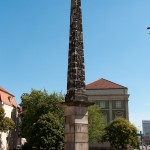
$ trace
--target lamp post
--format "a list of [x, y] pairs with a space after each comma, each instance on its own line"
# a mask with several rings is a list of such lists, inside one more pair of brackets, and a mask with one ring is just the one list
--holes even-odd
[[[149, 31], [150, 27], [147, 28]], [[150, 32], [149, 33], [150, 35]]]

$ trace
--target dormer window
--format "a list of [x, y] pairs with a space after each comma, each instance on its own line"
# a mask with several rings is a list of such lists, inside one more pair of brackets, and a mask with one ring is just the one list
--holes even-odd
[[13, 97], [9, 96], [8, 98], [11, 105], [12, 105], [12, 101]]

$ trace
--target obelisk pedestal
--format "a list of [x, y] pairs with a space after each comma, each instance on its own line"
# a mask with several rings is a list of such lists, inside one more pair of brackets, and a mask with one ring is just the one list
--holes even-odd
[[70, 106], [65, 108], [65, 150], [88, 150], [88, 114], [87, 107], [74, 106]]

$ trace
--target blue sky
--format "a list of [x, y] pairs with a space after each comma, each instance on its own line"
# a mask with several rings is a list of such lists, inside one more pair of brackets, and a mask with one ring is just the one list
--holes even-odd
[[[54, 92], [66, 92], [67, 71], [69, 36], [70, 1], [71, 0], [0, 0], [0, 61], [0, 85], [10, 92], [15, 95], [17, 102], [20, 103], [20, 97], [23, 93], [30, 92], [31, 88], [38, 89], [46, 89], [49, 93]], [[146, 29], [150, 24], [150, 0], [82, 0], [83, 27], [84, 37], [85, 60], [86, 74], [86, 83], [89, 83], [101, 78], [104, 78], [127, 87], [130, 95], [129, 102], [130, 121], [140, 128], [142, 127], [141, 123], [142, 119], [146, 119], [150, 120], [150, 99], [149, 95], [150, 91], [150, 36]]]

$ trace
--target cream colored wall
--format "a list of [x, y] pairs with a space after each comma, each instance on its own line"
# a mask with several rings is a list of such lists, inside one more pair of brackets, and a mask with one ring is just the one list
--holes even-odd
[[128, 92], [128, 90], [126, 89], [105, 89], [101, 90], [103, 89], [99, 90], [89, 90], [87, 89], [86, 91], [88, 95], [96, 95], [94, 96], [99, 95], [118, 95], [127, 94]]
[[4, 104], [3, 107], [5, 111], [5, 116], [11, 118], [11, 115], [13, 108], [14, 107], [10, 106]]
[[[126, 119], [129, 119], [128, 104], [128, 97], [129, 97], [128, 93], [128, 89], [101, 89], [97, 90], [86, 90], [88, 96], [88, 100], [91, 101], [99, 101], [104, 100], [109, 101], [109, 108], [103, 109], [101, 110], [106, 111], [104, 110], [108, 111], [109, 109], [109, 113], [108, 116], [110, 122], [113, 118], [114, 120], [113, 113], [115, 111], [119, 111], [123, 112]], [[117, 101], [115, 100], [123, 101], [124, 105], [124, 107], [120, 109], [115, 109], [112, 107], [113, 103], [113, 101]]]
[[[2, 132], [1, 135], [1, 146], [2, 150], [7, 150], [7, 139], [6, 139], [8, 135], [8, 131], [7, 133]], [[11, 118], [11, 113], [13, 109], [13, 107], [3, 104], [3, 107], [5, 111], [5, 116]]]
[[102, 100], [128, 100], [128, 96], [130, 95], [114, 95], [116, 96], [110, 95], [104, 95], [106, 96], [102, 95], [98, 95], [100, 96], [96, 95], [97, 96], [92, 95], [93, 96], [86, 94], [88, 95], [88, 99], [89, 101]]

